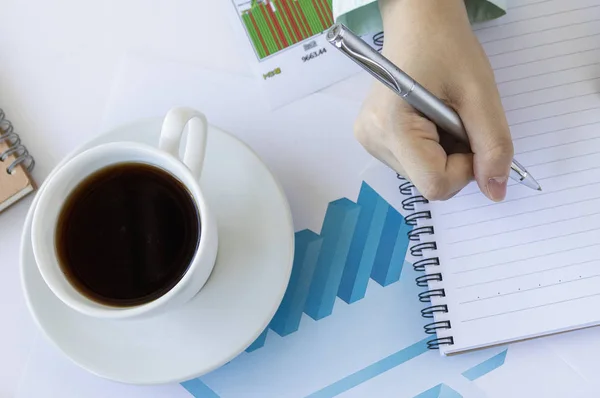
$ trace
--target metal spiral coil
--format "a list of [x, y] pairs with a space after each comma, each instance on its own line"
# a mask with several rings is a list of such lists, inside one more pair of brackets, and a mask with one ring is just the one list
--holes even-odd
[[438, 349], [440, 346], [445, 345], [453, 345], [454, 341], [452, 336], [448, 336], [450, 337], [446, 337], [434, 339], [427, 342], [427, 345], [429, 349]]
[[424, 326], [425, 332], [425, 333], [430, 334], [436, 334], [437, 330], [446, 329], [451, 329], [451, 325], [450, 321], [444, 320], [446, 321], [439, 321], [430, 323]]
[[6, 171], [8, 174], [12, 174], [16, 167], [22, 164], [26, 164], [27, 171], [31, 172], [35, 166], [35, 162], [33, 158], [29, 153], [27, 149], [21, 142], [19, 135], [14, 132], [14, 127], [10, 121], [6, 119], [5, 112], [0, 108], [0, 142], [6, 142], [8, 145], [8, 149], [3, 152], [0, 152], [0, 162], [5, 162], [9, 156], [13, 156], [15, 159], [6, 167]]
[[411, 182], [407, 181], [406, 181], [399, 186], [399, 190], [402, 195], [409, 196], [412, 194], [412, 190], [414, 187], [414, 186]]
[[419, 300], [422, 302], [431, 302], [431, 298], [434, 297], [445, 297], [445, 290], [443, 289], [431, 289], [433, 290], [429, 290], [419, 293]]
[[373, 42], [379, 52], [382, 50], [384, 42], [384, 32], [379, 32], [373, 36]]
[[438, 312], [441, 313], [447, 313], [448, 309], [447, 305], [443, 304], [445, 305], [438, 305], [427, 307], [421, 310], [421, 313], [424, 318], [432, 318], [434, 317], [434, 313]]
[[436, 242], [424, 242], [412, 246], [410, 249], [412, 255], [416, 257], [421, 257], [424, 255], [424, 251], [429, 250], [436, 250], [437, 246]]
[[418, 203], [428, 203], [428, 200], [422, 196], [418, 195], [420, 196], [412, 196], [405, 199], [402, 202], [403, 209], [409, 211], [415, 211], [417, 202]]
[[409, 215], [405, 218], [407, 224], [412, 226], [416, 226], [419, 219], [431, 219], [431, 213], [428, 211], [419, 211], [421, 212], [416, 212]]
[[[430, 283], [438, 283], [443, 281], [443, 276], [441, 272], [431, 272], [432, 268], [440, 267], [440, 259], [436, 256], [427, 256], [427, 252], [437, 250], [437, 244], [433, 238], [436, 229], [431, 225], [419, 225], [433, 217], [429, 210], [422, 210], [422, 205], [429, 203], [427, 199], [421, 195], [413, 194], [415, 186], [405, 178], [397, 173], [397, 179], [402, 181], [398, 187], [399, 193], [406, 197], [402, 202], [403, 209], [410, 212], [404, 219], [407, 224], [414, 227], [407, 235], [411, 244], [409, 248], [411, 255], [420, 259], [413, 263], [414, 271], [424, 273], [415, 279], [417, 286], [427, 288]], [[434, 304], [422, 309], [420, 314], [427, 319], [431, 319], [440, 314], [445, 314], [449, 312], [448, 304]], [[421, 291], [418, 296], [420, 303], [431, 303], [433, 298], [444, 298], [446, 295], [443, 287]], [[451, 329], [451, 323], [447, 319], [425, 324], [424, 329], [426, 334], [436, 335], [438, 331]], [[454, 345], [454, 340], [452, 336], [431, 339], [427, 343], [428, 349], [438, 349], [444, 345]]]
[[420, 276], [416, 278], [416, 282], [417, 286], [422, 287], [427, 287], [430, 281], [439, 282], [443, 281], [442, 274], [440, 273], [436, 273], [434, 274], [427, 274]]
[[425, 271], [427, 266], [438, 266], [440, 265], [439, 258], [435, 257], [431, 258], [427, 258], [419, 260], [413, 263], [413, 267], [415, 271], [419, 272], [423, 272]]
[[432, 226], [423, 226], [421, 227], [415, 228], [411, 230], [408, 234], [409, 240], [414, 241], [420, 241], [420, 236], [423, 235], [432, 235], [434, 234], [434, 230]]

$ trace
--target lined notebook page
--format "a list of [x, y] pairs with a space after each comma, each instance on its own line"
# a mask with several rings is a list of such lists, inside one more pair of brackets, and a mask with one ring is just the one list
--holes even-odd
[[600, 3], [596, 0], [510, 0], [511, 7], [506, 17], [475, 29], [492, 63], [515, 145], [515, 156], [543, 186], [543, 193], [510, 182], [506, 202], [494, 204], [484, 197], [473, 183], [449, 202], [430, 203], [438, 248], [436, 255], [441, 259], [444, 280], [439, 286], [445, 288], [447, 296], [436, 303], [449, 305], [449, 311], [435, 320], [450, 319], [452, 327], [449, 331], [440, 331], [439, 336], [453, 336], [455, 344], [441, 350], [446, 353], [543, 335], [600, 323]]

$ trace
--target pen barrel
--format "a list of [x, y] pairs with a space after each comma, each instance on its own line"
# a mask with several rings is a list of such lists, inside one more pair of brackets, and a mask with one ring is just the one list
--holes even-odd
[[384, 56], [370, 46], [363, 40], [341, 24], [337, 24], [330, 29], [327, 35], [327, 40], [339, 50], [406, 101], [445, 132], [468, 144], [468, 137], [458, 114], [445, 103], [423, 87]]
[[417, 83], [415, 82], [414, 87], [409, 93], [404, 96], [405, 100], [413, 107], [438, 126], [442, 130], [458, 139], [468, 144], [469, 140], [465, 129], [460, 117], [451, 107]]

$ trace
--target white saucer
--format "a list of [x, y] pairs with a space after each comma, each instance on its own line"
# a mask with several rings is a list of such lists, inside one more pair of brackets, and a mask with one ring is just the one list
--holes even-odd
[[[209, 204], [217, 215], [219, 230], [219, 254], [213, 273], [202, 291], [183, 308], [151, 319], [113, 321], [90, 318], [73, 311], [52, 294], [39, 273], [33, 256], [30, 235], [33, 209], [37, 203], [37, 196], [28, 213], [23, 232], [21, 247], [21, 277], [28, 306], [37, 323], [49, 339], [68, 357], [80, 366], [99, 376], [116, 381], [135, 384], [156, 384], [180, 382], [200, 376], [223, 365], [244, 351], [267, 326], [280, 304], [289, 280], [293, 261], [294, 233], [289, 205], [280, 186], [267, 168], [251, 149], [233, 136], [211, 127], [201, 185]], [[95, 138], [66, 158], [97, 144], [118, 141], [135, 141], [157, 145], [162, 120], [146, 120], [120, 128]]]

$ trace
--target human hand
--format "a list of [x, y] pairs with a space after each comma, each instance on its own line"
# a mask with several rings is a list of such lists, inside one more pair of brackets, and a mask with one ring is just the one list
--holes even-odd
[[488, 59], [471, 29], [463, 0], [379, 0], [385, 34], [383, 54], [428, 90], [443, 100], [460, 115], [468, 135], [470, 149], [447, 134], [438, 135], [436, 126], [383, 84], [376, 82], [364, 104], [355, 125], [355, 136], [369, 153], [412, 182], [422, 195], [431, 200], [446, 200], [453, 196], [474, 179], [483, 193], [493, 201], [504, 200], [513, 152], [511, 136]]

